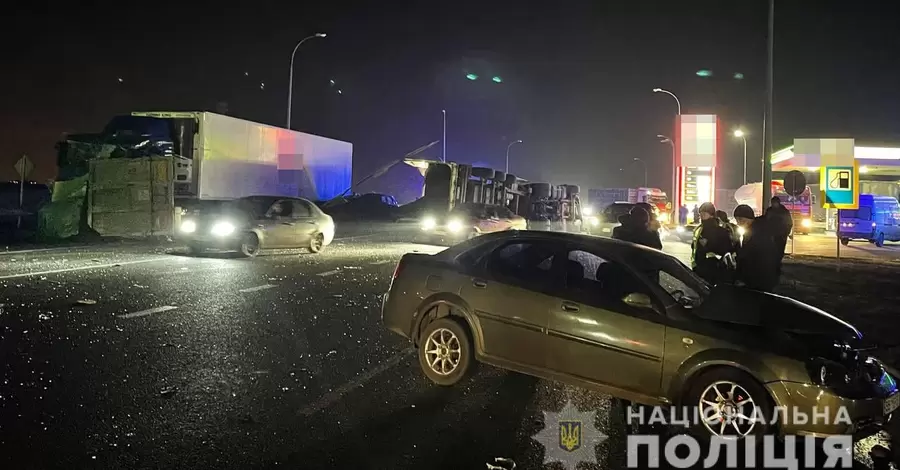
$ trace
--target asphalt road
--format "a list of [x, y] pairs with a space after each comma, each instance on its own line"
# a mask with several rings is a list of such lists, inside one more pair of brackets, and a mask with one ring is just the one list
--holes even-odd
[[531, 437], [543, 429], [543, 412], [559, 412], [569, 400], [583, 412], [596, 413], [596, 428], [610, 437], [598, 447], [596, 468], [622, 468], [626, 460], [621, 407], [608, 396], [485, 367], [463, 386], [442, 389], [424, 379], [406, 342], [383, 329], [380, 323], [380, 295], [386, 290], [396, 261], [408, 251], [435, 252], [439, 247], [398, 242], [378, 235], [339, 240], [319, 255], [280, 252], [250, 260], [225, 255], [191, 258], [174, 251], [140, 245], [120, 245], [0, 254], [0, 354], [4, 358], [0, 383], [0, 468], [454, 468], [483, 468], [497, 457], [512, 458], [520, 468], [542, 468], [545, 449]]

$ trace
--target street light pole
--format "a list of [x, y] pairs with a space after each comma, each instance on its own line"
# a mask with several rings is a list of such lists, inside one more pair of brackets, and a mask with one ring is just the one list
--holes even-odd
[[290, 130], [291, 124], [292, 99], [293, 79], [294, 61], [295, 55], [299, 47], [306, 41], [313, 38], [322, 38], [326, 37], [326, 33], [317, 33], [304, 38], [297, 43], [294, 48], [291, 55], [290, 66], [288, 89], [287, 110], [287, 121], [286, 128]]
[[443, 123], [442, 146], [442, 162], [446, 162], [446, 132], [447, 118], [446, 109], [442, 110], [443, 118]]
[[648, 187], [647, 172], [647, 167], [646, 162], [639, 158], [635, 157], [633, 161], [641, 163], [643, 167], [644, 173], [644, 187]]
[[[670, 197], [673, 210], [673, 220], [677, 219], [678, 210], [675, 206], [679, 199], [676, 198], [677, 182], [676, 149], [674, 140], [669, 137], [659, 135], [656, 137], [660, 138], [662, 143], [669, 143], [672, 147], [673, 152], [672, 173], [672, 193]], [[681, 105], [680, 101], [676, 95], [670, 91], [659, 88], [654, 88], [653, 93], [664, 93], [669, 95], [676, 101], [677, 107], [677, 116], [681, 116]], [[676, 126], [678, 125], [678, 121], [676, 121]]]
[[773, 144], [773, 97], [774, 75], [774, 29], [775, 4], [774, 0], [769, 0], [767, 47], [766, 100], [764, 124], [763, 146], [763, 159], [762, 194], [763, 198], [762, 205], [764, 206], [768, 203], [772, 196], [772, 174], [771, 159]]
[[676, 171], [676, 150], [674, 142], [672, 139], [664, 135], [656, 135], [660, 139], [660, 143], [667, 143], [671, 146], [672, 150], [672, 163], [673, 167], [672, 178], [672, 192], [670, 196], [672, 203], [673, 209], [678, 210], [675, 207], [675, 194], [677, 190]]
[[509, 154], [511, 146], [517, 143], [521, 143], [524, 141], [520, 140], [517, 140], [512, 142], [507, 146], [506, 155], [506, 167], [505, 171], [508, 175], [509, 171]]
[[743, 140], [743, 184], [746, 185], [747, 183], [747, 145], [746, 134], [740, 129], [734, 131], [733, 135]]
[[677, 114], [681, 116], [681, 106], [680, 101], [676, 95], [670, 91], [663, 89], [659, 88], [655, 88], [654, 87], [653, 92], [658, 93], [664, 93], [669, 95], [675, 99], [677, 106]]

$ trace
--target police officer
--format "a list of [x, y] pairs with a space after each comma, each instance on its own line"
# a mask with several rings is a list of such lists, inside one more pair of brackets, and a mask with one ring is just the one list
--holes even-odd
[[735, 209], [733, 214], [741, 230], [742, 234], [737, 251], [735, 279], [750, 288], [765, 291], [772, 291], [779, 281], [778, 266], [780, 259], [777, 255], [775, 233], [769, 225], [770, 221], [764, 217], [756, 217], [752, 208], [746, 205], [739, 205]]
[[698, 209], [700, 221], [700, 225], [695, 229], [692, 244], [691, 266], [694, 272], [711, 284], [715, 284], [725, 280], [727, 275], [722, 258], [731, 253], [733, 249], [732, 238], [727, 229], [722, 226], [720, 221], [716, 216], [716, 207], [711, 203], [707, 202], [702, 204]]
[[733, 244], [735, 248], [739, 245], [739, 238], [737, 226], [729, 220], [728, 216], [726, 212], [722, 210], [716, 210], [716, 216], [719, 220], [722, 227], [728, 231], [731, 238]]

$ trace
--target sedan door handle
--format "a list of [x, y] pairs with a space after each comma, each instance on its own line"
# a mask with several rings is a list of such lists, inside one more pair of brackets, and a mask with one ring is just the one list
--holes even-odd
[[483, 280], [479, 279], [473, 279], [472, 283], [474, 287], [479, 288], [486, 288], [487, 286], [487, 282]]
[[290, 226], [296, 225], [292, 222], [283, 222], [280, 224]]
[[569, 302], [563, 302], [562, 305], [562, 309], [567, 312], [577, 312], [581, 309], [580, 308], [577, 304]]

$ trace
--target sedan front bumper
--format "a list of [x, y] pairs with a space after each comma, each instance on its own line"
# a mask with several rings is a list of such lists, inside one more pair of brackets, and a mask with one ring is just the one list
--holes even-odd
[[[817, 437], [858, 434], [865, 429], [877, 428], [887, 422], [892, 413], [897, 413], [896, 404], [900, 404], [900, 391], [886, 398], [878, 398], [852, 399], [839, 396], [828, 388], [812, 384], [792, 382], [779, 381], [765, 384], [775, 403], [779, 413], [777, 417], [780, 431], [783, 435], [807, 435]], [[886, 411], [886, 402], [891, 403], [890, 407]]]
[[178, 239], [189, 246], [205, 249], [232, 251], [240, 249], [241, 233], [237, 232], [226, 236], [202, 235], [181, 235]]

